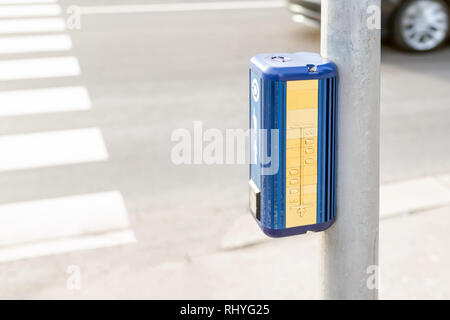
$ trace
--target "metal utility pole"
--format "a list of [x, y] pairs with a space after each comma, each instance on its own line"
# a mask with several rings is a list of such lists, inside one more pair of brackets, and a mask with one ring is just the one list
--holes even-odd
[[380, 38], [379, 21], [381, 9], [380, 0], [322, 0], [322, 17], [321, 52], [323, 56], [337, 63], [339, 74], [338, 122], [337, 145], [337, 218], [335, 224], [321, 235], [321, 272], [320, 287], [321, 299], [377, 299], [378, 291], [375, 287], [378, 267], [379, 201], [379, 150], [380, 106]]

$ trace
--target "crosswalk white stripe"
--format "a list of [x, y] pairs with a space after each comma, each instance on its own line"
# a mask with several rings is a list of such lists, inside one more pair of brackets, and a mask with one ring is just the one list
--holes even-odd
[[0, 205], [0, 247], [32, 242], [84, 235], [125, 229], [129, 227], [129, 220], [122, 196], [119, 190], [99, 193], [78, 195], [65, 197]]
[[16, 60], [6, 60], [0, 61], [0, 81], [24, 79], [49, 78], [56, 77], [76, 76], [80, 74], [80, 67], [78, 61], [75, 57], [55, 57], [51, 58], [24, 59]]
[[125, 230], [96, 235], [84, 236], [72, 238], [67, 238], [41, 242], [12, 247], [0, 248], [0, 262], [9, 262], [24, 259], [66, 253], [75, 251], [117, 246], [135, 243], [136, 239], [132, 230]]
[[56, 0], [0, 0], [0, 4], [27, 4], [44, 3], [55, 3], [58, 1]]
[[60, 18], [41, 18], [39, 19], [16, 19], [4, 20], [0, 21], [0, 34], [12, 34], [29, 33], [52, 32], [60, 32], [66, 30], [66, 25], [64, 19]]
[[98, 128], [85, 128], [72, 130], [44, 132], [25, 134], [4, 136], [0, 136], [0, 148], [1, 152], [0, 163], [0, 171], [16, 170], [64, 165], [91, 162], [104, 161], [108, 159], [108, 155], [101, 132]]
[[91, 108], [91, 101], [87, 89], [84, 87], [79, 86], [75, 87], [62, 87], [27, 90], [21, 90], [0, 92], [0, 116], [12, 116], [56, 112], [62, 112], [82, 110], [87, 110]]
[[0, 18], [7, 18], [28, 17], [37, 17], [52, 16], [56, 16], [61, 15], [62, 11], [60, 6], [51, 4], [49, 5], [43, 4], [45, 5], [29, 5], [9, 6], [5, 6], [1, 8], [0, 13]]
[[[128, 217], [120, 191], [107, 192], [0, 205], [0, 262], [3, 262], [46, 255], [132, 243], [136, 241], [133, 231], [129, 229]], [[0, 158], [0, 171], [23, 169], [106, 160], [108, 156], [101, 132], [96, 128], [81, 129], [5, 136], [0, 136], [0, 149], [5, 156]], [[62, 87], [0, 92], [0, 116], [88, 109], [92, 105], [85, 87]], [[56, 58], [30, 59], [0, 61], [0, 80], [30, 79], [78, 75], [81, 71], [76, 57]], [[70, 50], [73, 46], [68, 35], [51, 35], [47, 36], [0, 38], [0, 54]], [[65, 26], [61, 19], [29, 19], [37, 28], [33, 28], [25, 22], [19, 20], [1, 21], [0, 26], [0, 34], [13, 33], [64, 30]], [[1, 8], [0, 17], [55, 15], [61, 12], [60, 6], [18, 6]], [[0, 0], [0, 4], [38, 2], [38, 0]], [[53, 0], [39, 0], [42, 2], [56, 2]]]
[[0, 54], [32, 53], [37, 52], [43, 52], [66, 51], [72, 49], [72, 43], [70, 37], [67, 35], [46, 35], [44, 36], [30, 36], [10, 37], [0, 38]]

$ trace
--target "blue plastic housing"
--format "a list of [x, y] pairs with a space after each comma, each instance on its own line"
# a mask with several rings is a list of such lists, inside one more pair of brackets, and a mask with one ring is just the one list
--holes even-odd
[[[305, 233], [309, 231], [323, 231], [333, 224], [335, 218], [336, 150], [337, 87], [337, 69], [334, 63], [315, 53], [303, 53], [276, 53], [258, 54], [251, 59], [249, 79], [250, 85], [250, 118], [251, 138], [250, 155], [255, 158], [250, 165], [250, 209], [262, 230], [271, 237], [280, 237]], [[319, 79], [318, 102], [317, 189], [317, 223], [308, 225], [286, 228], [286, 172], [286, 87], [287, 81], [310, 80]], [[269, 166], [261, 162], [261, 154], [278, 157], [278, 170], [272, 174], [264, 173], [264, 168]], [[279, 135], [275, 137], [268, 134], [266, 143], [264, 143], [259, 130], [264, 129], [269, 133], [273, 129], [278, 129]], [[275, 141], [277, 148], [272, 148]]]

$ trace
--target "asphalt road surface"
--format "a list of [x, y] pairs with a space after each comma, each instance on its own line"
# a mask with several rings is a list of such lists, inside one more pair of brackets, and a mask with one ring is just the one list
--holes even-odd
[[[5, 214], [0, 227], [5, 236], [0, 238], [0, 298], [37, 297], [49, 286], [66, 286], [68, 265], [79, 266], [86, 276], [83, 281], [104, 276], [112, 270], [122, 270], [125, 275], [158, 264], [217, 252], [221, 237], [234, 219], [247, 211], [247, 165], [173, 165], [170, 156], [172, 147], [171, 134], [177, 128], [192, 130], [194, 120], [202, 120], [204, 128], [248, 128], [248, 62], [252, 55], [263, 52], [319, 51], [319, 31], [292, 23], [286, 8], [279, 7], [223, 10], [170, 11], [103, 14], [82, 14], [80, 30], [57, 29], [0, 34], [0, 101], [14, 101], [18, 95], [24, 100], [20, 108], [0, 113], [0, 145], [7, 160], [0, 160], [0, 208]], [[427, 54], [409, 54], [384, 46], [382, 70], [381, 182], [385, 183], [450, 172], [450, 49], [448, 45], [441, 50]], [[61, 37], [37, 42], [45, 48], [33, 51], [26, 46], [21, 52], [2, 52], [2, 43], [7, 37], [48, 36]], [[126, 0], [71, 1], [59, 0], [62, 13], [45, 13], [46, 19], [66, 16], [65, 9], [73, 3], [83, 7], [129, 4]], [[1, 23], [24, 18], [0, 17]], [[132, 4], [148, 4], [161, 2], [140, 0]], [[9, 71], [2, 77], [2, 66]]]

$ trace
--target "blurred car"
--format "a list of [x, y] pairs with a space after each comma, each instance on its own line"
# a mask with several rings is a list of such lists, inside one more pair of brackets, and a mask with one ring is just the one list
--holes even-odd
[[[400, 48], [412, 51], [428, 51], [436, 49], [440, 46], [448, 39], [449, 33], [449, 14], [450, 0], [381, 0], [382, 4], [382, 34], [384, 39], [389, 39]], [[293, 14], [293, 21], [305, 24], [312, 26], [319, 27], [321, 18], [321, 0], [287, 0], [288, 8]]]

